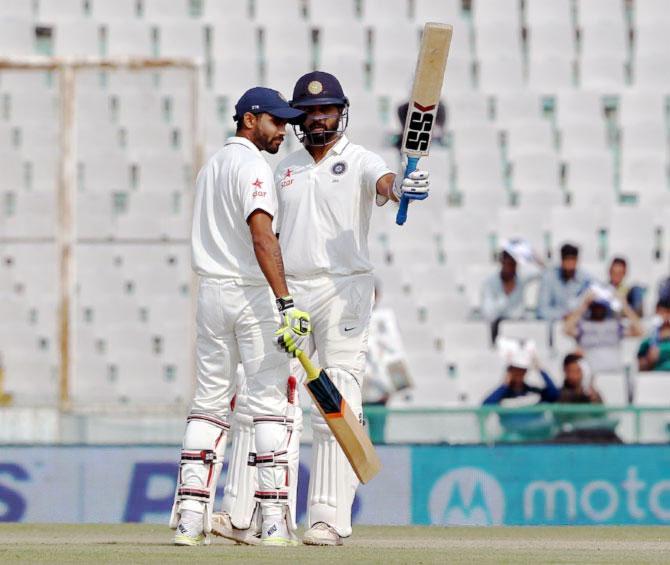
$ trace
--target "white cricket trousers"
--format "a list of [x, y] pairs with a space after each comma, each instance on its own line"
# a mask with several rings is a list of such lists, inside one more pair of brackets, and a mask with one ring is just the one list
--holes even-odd
[[311, 356], [315, 346], [320, 366], [324, 368], [338, 368], [351, 374], [362, 387], [366, 361], [368, 333], [374, 297], [374, 276], [370, 273], [343, 276], [328, 276], [299, 280], [291, 279], [287, 281], [297, 307], [308, 312], [311, 319], [312, 333], [311, 346], [308, 350]]
[[[347, 276], [314, 278], [301, 281], [289, 281], [289, 286], [298, 307], [310, 313], [312, 326], [311, 350], [315, 345], [319, 361], [354, 413], [362, 419], [362, 400], [361, 396], [367, 349], [368, 333], [374, 294], [374, 280], [371, 273]], [[313, 405], [311, 418], [313, 435], [312, 450], [312, 462], [308, 495], [307, 528], [322, 521], [333, 527], [343, 538], [352, 534], [351, 511], [358, 480], [346, 457], [319, 411]]]
[[271, 290], [268, 286], [246, 286], [229, 279], [202, 278], [199, 286], [196, 322], [197, 328], [196, 348], [197, 382], [191, 412], [207, 413], [228, 420], [231, 397], [235, 394], [237, 365], [241, 360], [247, 380], [248, 409], [251, 415], [284, 415], [287, 407], [286, 385], [289, 374], [289, 361], [287, 355], [276, 345], [274, 333], [279, 326], [279, 317]]

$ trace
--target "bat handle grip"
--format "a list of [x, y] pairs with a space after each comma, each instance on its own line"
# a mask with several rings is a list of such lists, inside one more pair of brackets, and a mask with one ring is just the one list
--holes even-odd
[[[405, 195], [403, 195], [400, 200], [399, 207], [396, 218], [396, 225], [403, 225], [407, 218], [408, 208], [410, 199]], [[417, 168], [419, 157], [408, 157], [407, 165], [404, 173], [404, 177], [406, 177]]]

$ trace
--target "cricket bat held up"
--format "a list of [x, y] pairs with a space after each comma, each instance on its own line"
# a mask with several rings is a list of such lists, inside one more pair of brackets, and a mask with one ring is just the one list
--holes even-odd
[[[407, 155], [408, 160], [405, 172], [405, 177], [415, 170], [420, 158], [429, 154], [429, 150], [433, 126], [439, 104], [453, 28], [449, 24], [430, 22], [425, 24], [415, 74], [411, 98], [410, 98], [401, 147], [401, 152]], [[402, 226], [406, 220], [410, 197], [403, 195], [395, 222]]]

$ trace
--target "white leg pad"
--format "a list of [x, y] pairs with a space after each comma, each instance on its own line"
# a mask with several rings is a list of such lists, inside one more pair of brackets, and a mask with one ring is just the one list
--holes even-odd
[[177, 528], [182, 510], [192, 510], [203, 514], [203, 530], [206, 534], [211, 531], [211, 521], [217, 484], [222, 467], [226, 444], [226, 438], [229, 427], [227, 421], [205, 414], [193, 413], [188, 417], [184, 439], [176, 491], [170, 521], [170, 528]]
[[257, 452], [255, 459], [258, 475], [258, 489], [256, 493], [256, 499], [260, 502], [264, 519], [272, 515], [285, 514], [288, 507], [290, 484], [288, 446], [293, 432], [293, 420], [283, 416], [266, 415], [254, 417], [255, 437]]
[[251, 525], [255, 508], [257, 504], [254, 494], [257, 488], [257, 475], [255, 467], [249, 465], [249, 454], [255, 451], [255, 445], [253, 417], [249, 414], [245, 395], [238, 395], [231, 428], [232, 443], [231, 448], [231, 454], [226, 479], [222, 509], [228, 514], [234, 527], [240, 529], [248, 529]]
[[[359, 482], [344, 453], [317, 408], [313, 406], [312, 415], [312, 429], [313, 433], [312, 450], [312, 463], [308, 497], [307, 522], [309, 528], [318, 522], [323, 522], [334, 528], [342, 538], [351, 536], [351, 511], [354, 498]], [[325, 370], [356, 416], [362, 414], [361, 390], [353, 375], [343, 370], [333, 368]]]

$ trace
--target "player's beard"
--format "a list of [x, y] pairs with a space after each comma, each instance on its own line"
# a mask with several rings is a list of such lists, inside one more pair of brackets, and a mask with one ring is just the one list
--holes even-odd
[[271, 154], [276, 154], [281, 146], [284, 140], [284, 135], [274, 136], [270, 138], [266, 138], [258, 139], [255, 143], [260, 149], [265, 151]]
[[[306, 144], [314, 146], [325, 146], [329, 145], [339, 138], [343, 132], [339, 129], [341, 117], [339, 118], [332, 129], [329, 129], [329, 124], [324, 123], [312, 124], [310, 128], [302, 127], [305, 137]], [[320, 129], [323, 131], [316, 132], [312, 131], [315, 129]]]

